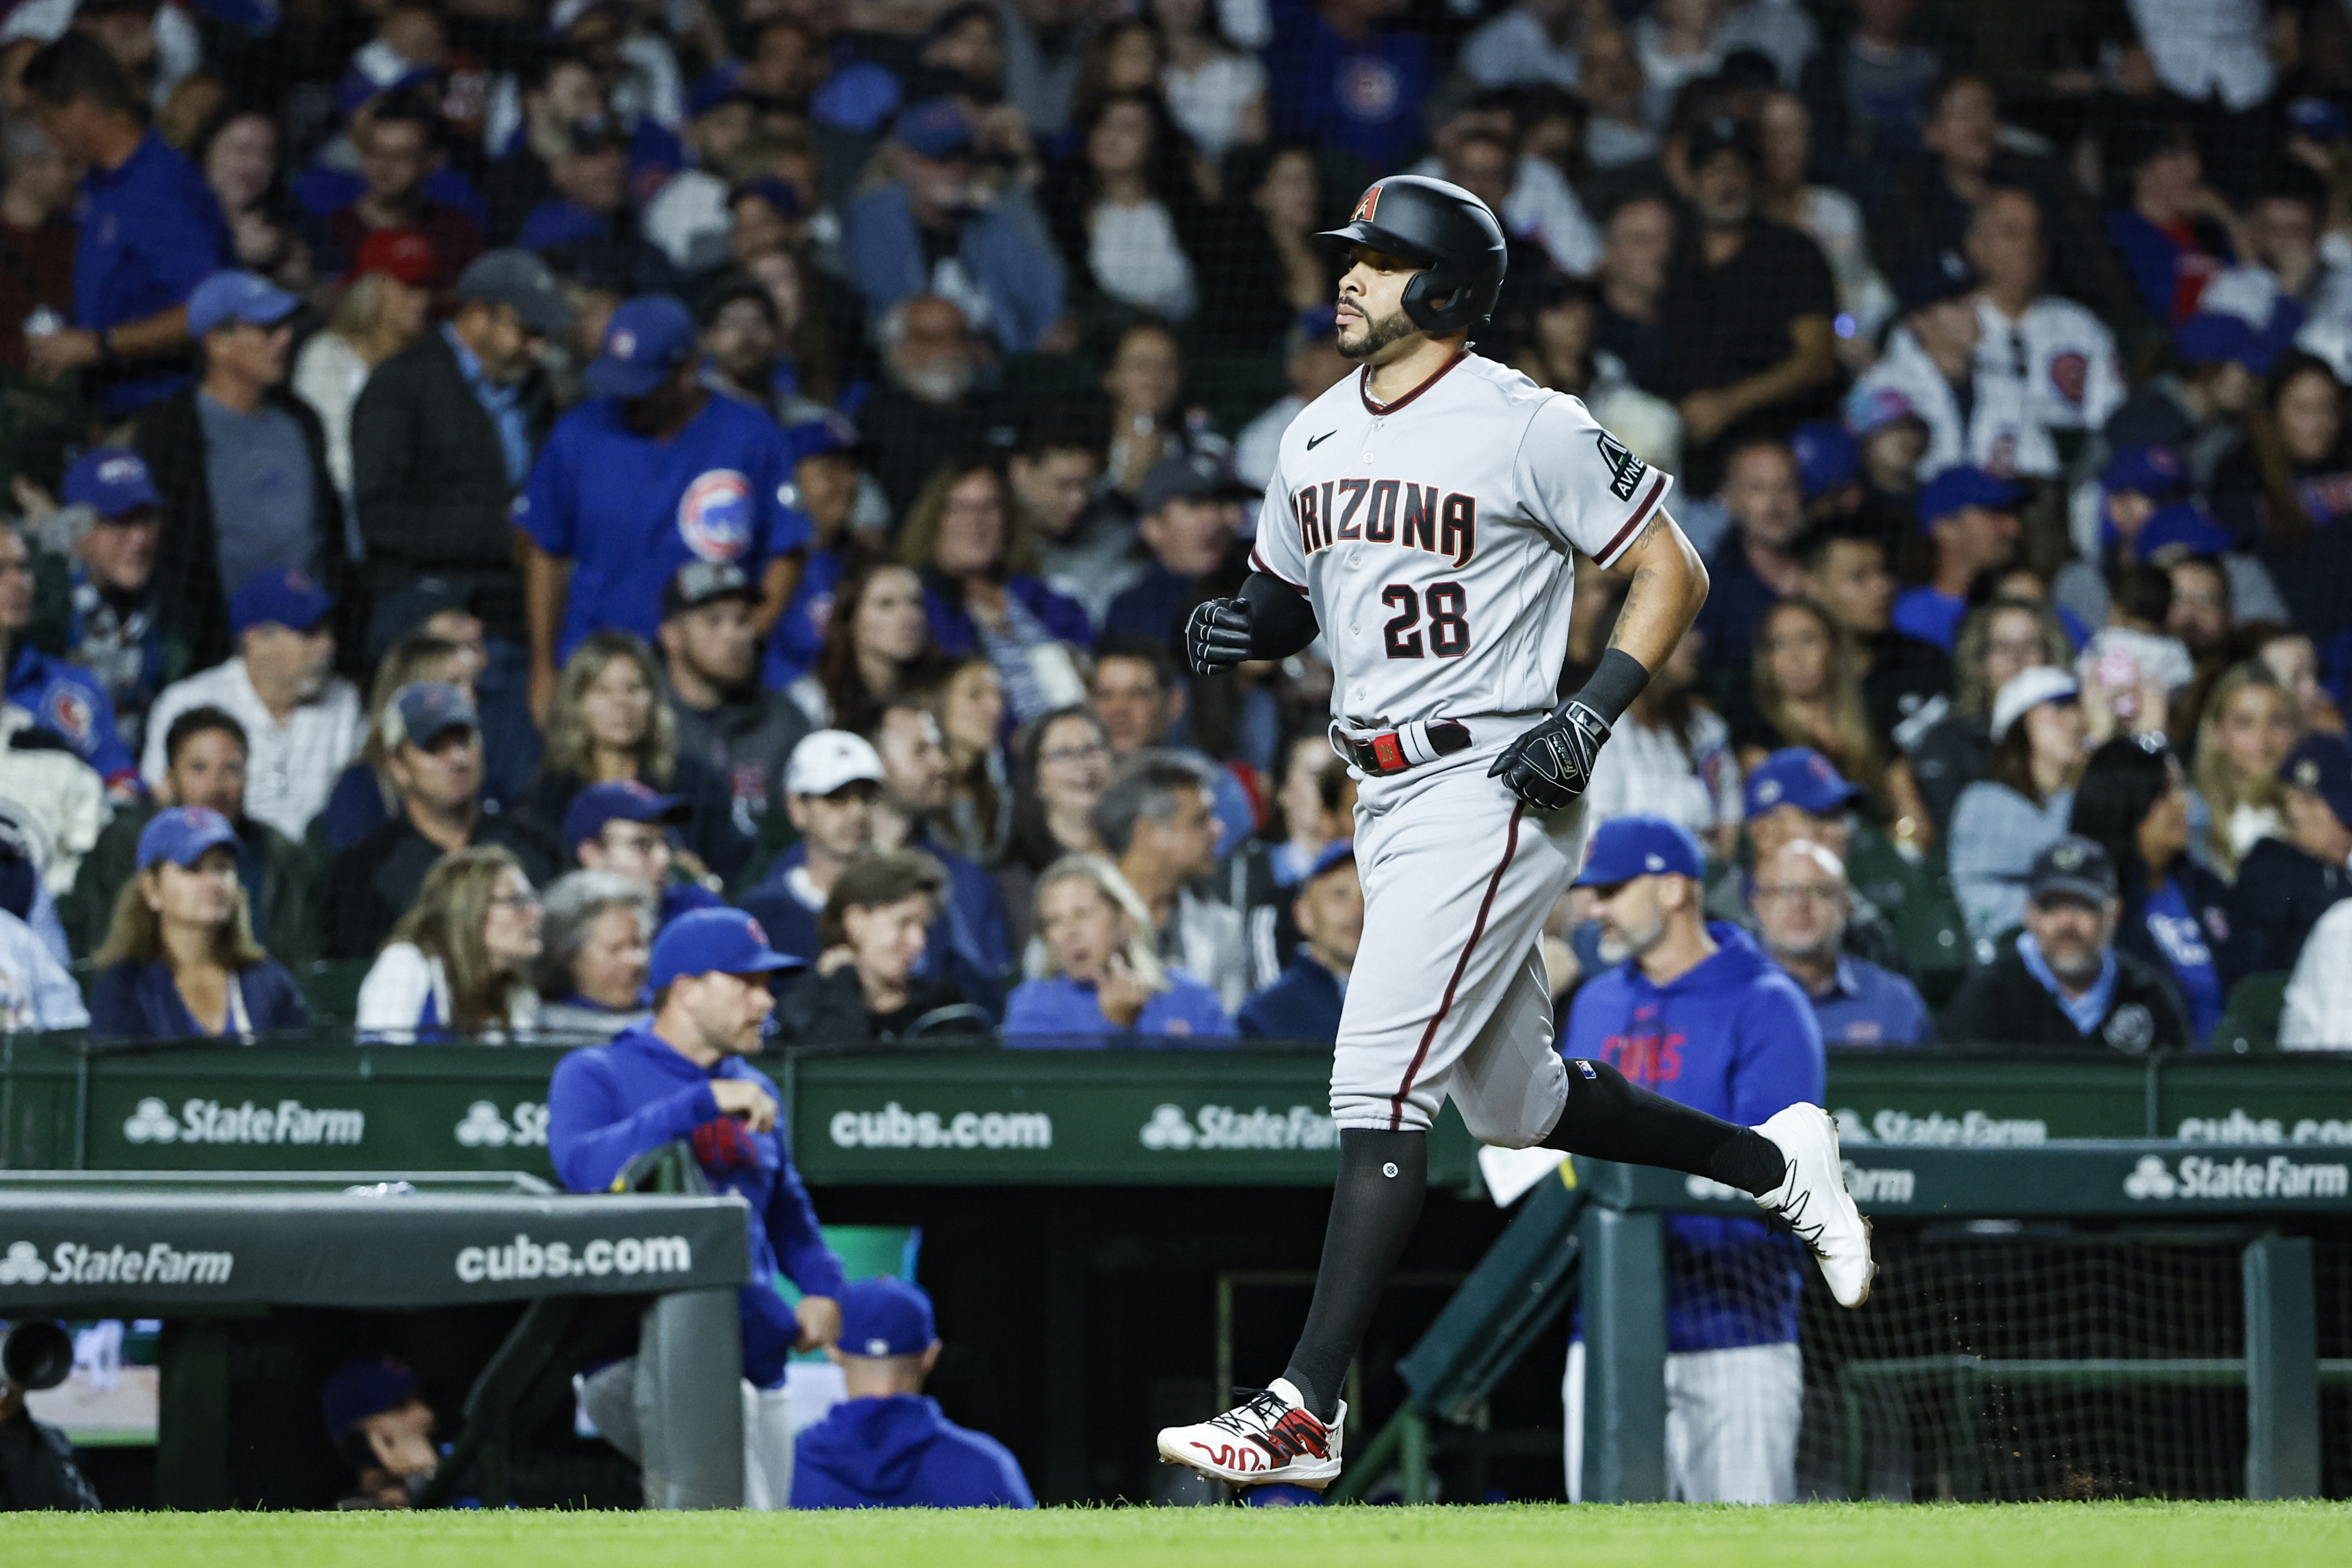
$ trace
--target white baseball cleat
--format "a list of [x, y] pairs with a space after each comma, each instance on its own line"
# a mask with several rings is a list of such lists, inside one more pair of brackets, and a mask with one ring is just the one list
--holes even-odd
[[1876, 1267], [1872, 1258], [1870, 1223], [1859, 1213], [1844, 1180], [1835, 1122], [1822, 1108], [1802, 1102], [1787, 1107], [1755, 1130], [1780, 1149], [1787, 1165], [1782, 1184], [1755, 1200], [1764, 1208], [1780, 1216], [1811, 1250], [1839, 1305], [1856, 1309], [1868, 1300]]
[[1339, 1478], [1342, 1468], [1341, 1448], [1347, 1406], [1342, 1400], [1333, 1421], [1327, 1425], [1306, 1409], [1295, 1385], [1278, 1378], [1268, 1388], [1256, 1392], [1244, 1404], [1204, 1423], [1160, 1429], [1156, 1446], [1163, 1462], [1181, 1465], [1238, 1488], [1285, 1482], [1319, 1492]]

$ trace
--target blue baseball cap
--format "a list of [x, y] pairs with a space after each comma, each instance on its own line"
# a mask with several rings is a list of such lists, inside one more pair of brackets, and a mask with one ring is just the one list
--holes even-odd
[[415, 1378], [408, 1367], [391, 1357], [362, 1358], [345, 1363], [330, 1376], [321, 1393], [321, 1416], [331, 1436], [339, 1438], [368, 1417], [397, 1408], [416, 1394]]
[[1759, 817], [1782, 805], [1791, 805], [1814, 816], [1831, 816], [1864, 793], [1846, 779], [1825, 755], [1811, 748], [1790, 747], [1774, 752], [1748, 773], [1744, 788], [1745, 816]]
[[751, 915], [731, 906], [696, 910], [677, 918], [663, 929], [652, 947], [649, 988], [657, 992], [682, 977], [711, 973], [749, 974], [803, 970], [808, 966], [803, 959], [773, 951], [760, 922]]
[[1967, 296], [1975, 287], [1974, 276], [1966, 261], [1950, 250], [1916, 258], [1897, 278], [1895, 289], [1899, 311], [1905, 315], [1948, 300]]
[[478, 731], [481, 725], [475, 707], [461, 689], [448, 682], [418, 681], [399, 689], [383, 717], [384, 742], [389, 749], [405, 743], [427, 747], [453, 728]]
[[2231, 313], [2201, 310], [2185, 320], [2174, 333], [2175, 349], [2181, 360], [2191, 366], [2235, 362], [2256, 374], [2265, 374], [2274, 353], [2245, 320]]
[[2000, 512], [2012, 509], [2027, 496], [2027, 489], [2013, 480], [1998, 477], [1979, 468], [1964, 466], [1947, 468], [1927, 482], [1920, 493], [1918, 515], [1923, 529], [1931, 529], [1934, 523], [1970, 507], [1980, 507]]
[[2179, 493], [2189, 484], [2186, 469], [2178, 452], [2167, 445], [2123, 448], [2112, 457], [2100, 475], [2100, 484], [2106, 493], [2137, 492], [2159, 500]]
[[667, 295], [646, 295], [625, 301], [614, 313], [604, 336], [599, 356], [587, 369], [584, 379], [591, 391], [600, 395], [635, 400], [650, 395], [697, 352], [698, 337], [693, 317], [682, 302]]
[[66, 505], [87, 505], [103, 520], [116, 520], [141, 509], [160, 509], [162, 501], [141, 454], [127, 447], [105, 447], [88, 451], [68, 468], [61, 485], [61, 498]]
[[1351, 838], [1342, 838], [1328, 844], [1321, 849], [1298, 879], [1297, 887], [1302, 890], [1318, 879], [1341, 865], [1354, 863], [1355, 854]]
[[2280, 783], [2320, 798], [2330, 807], [2341, 823], [2352, 826], [2352, 747], [2342, 738], [2322, 732], [2308, 734], [2287, 756], [2279, 772]]
[[1799, 427], [1790, 438], [1790, 447], [1797, 465], [1801, 492], [1807, 501], [1853, 481], [1859, 469], [1860, 454], [1856, 441], [1841, 422], [1824, 420], [1809, 423]]
[[2323, 143], [2340, 142], [2352, 136], [2352, 121], [2337, 104], [2325, 98], [2307, 96], [2295, 99], [2287, 105], [2285, 116], [2291, 131]]
[[749, 94], [742, 85], [743, 67], [739, 61], [720, 62], [705, 73], [695, 85], [688, 98], [687, 111], [689, 119], [697, 119], [728, 103], [747, 98]]
[[2236, 542], [2230, 531], [2201, 508], [2189, 501], [2162, 507], [2150, 517], [2136, 539], [2136, 554], [2144, 561], [2165, 550], [2179, 550], [2194, 555], [2222, 555], [2234, 548]]
[[1649, 815], [1633, 815], [1611, 819], [1601, 826], [1591, 837], [1584, 867], [1572, 886], [1612, 887], [1644, 875], [1671, 874], [1699, 880], [1704, 875], [1704, 855], [1695, 837], [1683, 826], [1665, 817]]
[[796, 467], [801, 460], [852, 450], [859, 444], [859, 431], [849, 416], [830, 409], [822, 416], [785, 426], [782, 432], [789, 462]]
[[926, 1291], [914, 1283], [886, 1276], [852, 1283], [838, 1299], [842, 1322], [836, 1348], [845, 1355], [877, 1358], [920, 1354], [937, 1340], [933, 1306]]
[[972, 130], [959, 106], [950, 99], [936, 98], [910, 106], [899, 114], [892, 133], [902, 145], [923, 157], [937, 160], [969, 153], [974, 142]]
[[225, 845], [234, 847], [240, 841], [228, 819], [218, 811], [207, 806], [187, 806], [163, 809], [142, 830], [137, 846], [137, 866], [142, 871], [164, 860], [187, 868], [212, 848]]
[[731, 187], [727, 196], [730, 207], [746, 195], [755, 195], [769, 205], [785, 221], [795, 221], [804, 216], [805, 208], [799, 188], [787, 180], [772, 175], [762, 175], [742, 181]]
[[685, 814], [684, 796], [656, 792], [637, 780], [604, 781], [582, 789], [567, 810], [562, 822], [562, 840], [566, 851], [573, 851], [581, 842], [599, 837], [604, 826], [613, 819], [645, 824], [677, 822]]
[[299, 631], [310, 631], [324, 620], [336, 603], [307, 573], [292, 568], [276, 568], [256, 574], [236, 590], [229, 603], [232, 633], [236, 636], [258, 625], [278, 624]]
[[247, 270], [225, 270], [213, 273], [195, 287], [186, 303], [188, 330], [192, 338], [200, 339], [219, 327], [236, 321], [270, 327], [285, 320], [300, 305], [300, 299]]
[[1921, 420], [1921, 416], [1909, 398], [1894, 388], [1858, 384], [1849, 394], [1843, 407], [1844, 424], [1857, 439], [1865, 439], [1903, 420]]

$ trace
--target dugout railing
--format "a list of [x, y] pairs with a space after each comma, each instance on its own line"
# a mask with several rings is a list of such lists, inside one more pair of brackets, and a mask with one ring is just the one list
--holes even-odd
[[[1875, 1223], [1886, 1272], [1871, 1303], [1845, 1314], [1821, 1301], [1810, 1278], [1805, 1330], [1808, 1437], [1837, 1485], [1807, 1495], [1870, 1496], [1872, 1467], [1915, 1423], [1944, 1437], [1935, 1482], [1912, 1496], [2016, 1497], [2037, 1484], [2021, 1478], [2039, 1451], [2085, 1443], [2034, 1429], [2053, 1394], [2114, 1397], [2099, 1413], [2112, 1422], [2164, 1420], [2165, 1399], [2207, 1396], [2200, 1418], [2168, 1435], [2217, 1450], [2242, 1445], [2242, 1467], [2218, 1451], [2187, 1480], [2155, 1461], [2122, 1464], [2058, 1458], [2054, 1496], [2232, 1492], [2253, 1500], [2315, 1497], [2342, 1489], [2344, 1477], [2323, 1473], [2323, 1455], [2346, 1447], [2323, 1429], [2323, 1406], [2337, 1426], [2352, 1413], [2352, 1349], [2340, 1342], [2352, 1317], [2344, 1226], [2352, 1222], [2352, 1152], [2332, 1148], [2228, 1150], [2169, 1141], [2058, 1142], [2026, 1150], [1887, 1149], [1848, 1157], [1848, 1177]], [[1672, 1173], [1579, 1159], [1537, 1184], [1516, 1219], [1397, 1368], [1410, 1395], [1390, 1421], [1351, 1458], [1331, 1500], [1354, 1500], [1391, 1482], [1407, 1502], [1433, 1499], [1437, 1461], [1525, 1447], [1482, 1430], [1486, 1397], [1563, 1313], [1580, 1305], [1586, 1352], [1581, 1492], [1592, 1502], [1667, 1498], [1665, 1365], [1670, 1215], [1755, 1215], [1745, 1194]], [[2199, 1319], [2177, 1334], [2137, 1331], [2126, 1323], [2098, 1347], [2107, 1354], [2046, 1353], [2067, 1336], [2000, 1324], [1980, 1336], [1969, 1331], [1968, 1306], [1936, 1271], [1987, 1272], [1987, 1258], [2029, 1270], [2056, 1247], [2155, 1259], [2126, 1289], [2200, 1268], [2209, 1287], [2234, 1263], [2234, 1301], [2206, 1299], [2174, 1304]], [[2039, 1310], [2028, 1289], [1991, 1279], [1980, 1294], [2010, 1298], [1992, 1309], [2001, 1318], [2030, 1318]], [[1906, 1337], [1944, 1345], [1923, 1353], [1885, 1353]], [[2010, 1338], [2043, 1353], [1982, 1353]], [[1906, 1289], [1939, 1321], [1924, 1332]], [[2045, 1293], [2069, 1288], [2053, 1277], [2039, 1286]]]

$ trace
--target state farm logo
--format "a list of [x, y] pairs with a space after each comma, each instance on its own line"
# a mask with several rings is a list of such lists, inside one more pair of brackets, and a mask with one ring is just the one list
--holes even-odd
[[11, 1242], [0, 1258], [0, 1287], [50, 1285], [227, 1285], [234, 1269], [234, 1254], [225, 1251], [186, 1251], [160, 1241], [145, 1247], [59, 1242], [45, 1258], [32, 1242]]
[[465, 1148], [544, 1147], [548, 1142], [549, 1109], [544, 1103], [526, 1101], [515, 1104], [510, 1118], [501, 1114], [496, 1103], [478, 1100], [468, 1106], [465, 1119], [454, 1127], [455, 1141]]
[[1156, 1107], [1150, 1121], [1138, 1131], [1142, 1147], [1154, 1152], [1218, 1151], [1283, 1152], [1335, 1149], [1339, 1142], [1339, 1127], [1326, 1110], [1298, 1104], [1278, 1112], [1261, 1106], [1246, 1112], [1226, 1105], [1203, 1105], [1188, 1118], [1181, 1106], [1165, 1102]]
[[2126, 1195], [2137, 1201], [2261, 1199], [2341, 1199], [2352, 1195], [2352, 1168], [2341, 1163], [2304, 1163], [2278, 1154], [2265, 1160], [2239, 1158], [2225, 1161], [2200, 1155], [2184, 1156], [2169, 1167], [2160, 1155], [2141, 1155], [2121, 1183]]
[[258, 1106], [249, 1100], [229, 1107], [216, 1100], [192, 1098], [183, 1103], [176, 1117], [161, 1098], [151, 1097], [141, 1100], [121, 1128], [123, 1137], [132, 1144], [205, 1143], [229, 1145], [357, 1145], [364, 1140], [365, 1112], [356, 1109], [314, 1109], [289, 1098], [273, 1106]]

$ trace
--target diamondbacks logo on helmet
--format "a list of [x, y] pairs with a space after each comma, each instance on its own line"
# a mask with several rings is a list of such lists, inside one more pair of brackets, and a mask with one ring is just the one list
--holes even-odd
[[1596, 444], [1601, 458], [1612, 473], [1611, 492], [1619, 501], [1630, 501], [1647, 469], [1646, 463], [1604, 430], [1596, 435]]
[[1382, 187], [1376, 184], [1364, 191], [1350, 218], [1350, 222], [1370, 222], [1376, 220], [1376, 211], [1381, 193]]

